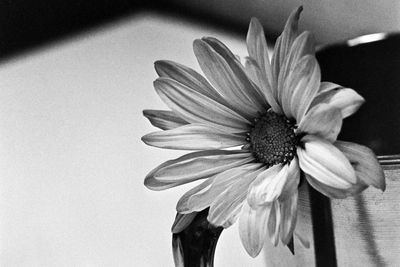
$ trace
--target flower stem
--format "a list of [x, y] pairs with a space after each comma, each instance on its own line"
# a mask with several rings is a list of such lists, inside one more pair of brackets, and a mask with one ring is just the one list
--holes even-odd
[[197, 214], [191, 223], [181, 232], [173, 234], [172, 242], [175, 265], [177, 267], [213, 267], [215, 249], [219, 237], [223, 229], [222, 227], [214, 227], [207, 221], [208, 209], [205, 209]]

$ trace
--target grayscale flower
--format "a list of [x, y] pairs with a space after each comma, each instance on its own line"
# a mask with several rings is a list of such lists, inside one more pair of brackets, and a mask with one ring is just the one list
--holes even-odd
[[276, 42], [271, 62], [263, 30], [257, 19], [252, 18], [247, 37], [248, 56], [244, 65], [226, 46], [216, 39], [207, 37], [194, 41], [194, 52], [206, 79], [194, 70], [170, 61], [156, 61], [155, 68], [160, 77], [154, 83], [155, 90], [172, 111], [156, 110], [145, 110], [144, 114], [152, 124], [162, 130], [145, 135], [142, 139], [148, 145], [163, 148], [195, 151], [173, 160], [167, 161], [150, 172], [145, 179], [145, 185], [152, 190], [162, 190], [202, 179], [203, 181], [182, 196], [177, 205], [180, 222], [190, 221], [194, 212], [209, 208], [208, 221], [215, 226], [230, 227], [239, 217], [239, 231], [242, 242], [248, 253], [254, 257], [259, 254], [268, 235], [276, 246], [280, 240], [285, 245], [291, 240], [295, 228], [298, 200], [298, 189], [301, 177], [322, 194], [332, 198], [342, 198], [359, 193], [370, 185], [385, 190], [384, 174], [373, 152], [367, 147], [348, 142], [336, 141], [344, 119], [357, 111], [365, 100], [353, 90], [330, 82], [321, 82], [320, 68], [314, 55], [314, 44], [309, 31], [299, 32], [298, 22], [302, 8], [300, 7], [291, 14], [280, 37]]

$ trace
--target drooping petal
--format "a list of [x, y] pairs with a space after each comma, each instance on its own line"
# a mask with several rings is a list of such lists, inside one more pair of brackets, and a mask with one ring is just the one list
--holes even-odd
[[313, 187], [318, 191], [328, 197], [332, 198], [341, 199], [358, 194], [364, 190], [368, 187], [367, 185], [361, 182], [354, 184], [352, 184], [349, 188], [343, 189], [332, 187], [323, 183], [319, 181], [313, 177], [307, 174], [305, 176], [309, 184]]
[[355, 172], [349, 161], [342, 152], [329, 142], [318, 137], [310, 135], [306, 135], [301, 141], [303, 142], [303, 147], [297, 147], [297, 154], [299, 158], [300, 168], [306, 173], [310, 175], [320, 182], [329, 186], [340, 189], [348, 189], [357, 182], [357, 180]]
[[269, 236], [273, 245], [277, 247], [279, 240], [279, 232], [281, 220], [280, 204], [278, 200], [277, 200], [272, 203], [271, 208], [270, 215], [268, 221], [268, 230]]
[[260, 252], [265, 242], [265, 238], [267, 233], [267, 224], [271, 207], [271, 204], [268, 204], [260, 206], [255, 209], [252, 208], [245, 202], [242, 209], [239, 221], [239, 233], [242, 243], [248, 254], [252, 257], [256, 257]]
[[383, 170], [376, 157], [373, 151], [367, 147], [355, 143], [340, 141], [335, 142], [335, 146], [341, 150], [348, 159], [354, 168], [356, 172], [358, 178], [364, 183], [375, 187], [384, 191], [386, 187], [385, 178]]
[[282, 107], [285, 113], [288, 118], [295, 118], [297, 122], [300, 122], [318, 91], [320, 86], [321, 75], [319, 66], [314, 56], [306, 55], [300, 59], [295, 67], [284, 83], [284, 88], [286, 88], [287, 92], [282, 100]]
[[203, 76], [194, 70], [178, 63], [171, 61], [165, 60], [155, 61], [155, 67], [156, 71], [160, 77], [165, 77], [170, 78], [190, 88], [219, 102], [222, 98]]
[[342, 117], [345, 118], [355, 113], [365, 101], [364, 98], [352, 89], [348, 88], [341, 88], [338, 84], [335, 88], [333, 83], [329, 85], [331, 86], [322, 91], [316, 96], [311, 105], [310, 108], [321, 103], [326, 103], [336, 107], [341, 110]]
[[210, 150], [204, 151], [190, 153], [173, 160], [170, 160], [157, 167], [148, 174], [145, 179], [145, 185], [152, 190], [161, 190], [212, 176], [221, 172], [243, 165], [252, 161], [253, 159], [251, 153], [243, 153], [243, 151], [231, 151]]
[[328, 104], [323, 103], [313, 107], [302, 119], [299, 124], [298, 131], [304, 133], [315, 135], [332, 142], [336, 140], [342, 126], [342, 120], [343, 122], [341, 111], [337, 108]]
[[186, 194], [182, 197], [178, 203], [177, 208], [178, 212], [185, 213], [195, 211], [200, 211], [210, 206], [216, 198], [233, 184], [237, 182], [250, 172], [253, 172], [260, 168], [261, 168], [262, 164], [256, 163], [252, 163], [229, 169], [228, 169], [212, 177], [210, 186], [204, 187], [204, 190], [194, 191]]
[[244, 115], [247, 119], [254, 118], [257, 114], [257, 112], [262, 111], [263, 107], [258, 103], [254, 101], [253, 93], [256, 91], [252, 90], [250, 81], [243, 70], [242, 70], [237, 66], [237, 62], [232, 62], [230, 64], [204, 40], [195, 40], [193, 45], [195, 54], [202, 70], [208, 79], [218, 92], [230, 103], [235, 107], [237, 111]]
[[159, 128], [163, 130], [167, 130], [172, 129], [188, 124], [188, 122], [187, 122], [178, 116], [173, 112], [172, 111], [158, 110], [143, 110], [143, 115], [149, 120], [152, 125]]
[[182, 214], [178, 213], [176, 216], [175, 220], [172, 227], [171, 228], [172, 233], [178, 233], [184, 230], [193, 220], [197, 214], [197, 212], [193, 212], [193, 213], [186, 214]]
[[285, 87], [285, 82], [286, 80], [300, 61], [300, 59], [307, 55], [314, 55], [314, 49], [315, 45], [310, 33], [305, 31], [296, 38], [287, 56], [284, 61], [279, 74], [278, 78], [278, 82], [277, 87], [278, 85], [277, 94], [278, 102], [282, 103], [284, 98], [289, 98], [290, 100], [292, 93], [293, 95], [292, 87]]
[[265, 204], [267, 202], [273, 201], [276, 194], [276, 187], [283, 187], [282, 181], [285, 182], [287, 177], [286, 177], [288, 166], [286, 165], [279, 164], [271, 167], [261, 172], [250, 186], [249, 191], [247, 198], [249, 205], [253, 208], [257, 208], [257, 206]]
[[219, 127], [229, 132], [244, 132], [248, 127], [248, 121], [231, 109], [196, 91], [174, 80], [167, 78], [158, 78], [154, 83], [154, 87], [161, 98], [173, 111], [186, 121], [193, 123], [203, 123]]
[[298, 191], [298, 188], [300, 180], [300, 169], [298, 159], [297, 157], [294, 157], [290, 163], [289, 166], [286, 183], [284, 184], [280, 194], [279, 198], [280, 202], [285, 201]]
[[281, 240], [283, 244], [287, 245], [293, 236], [293, 232], [296, 224], [297, 214], [298, 192], [297, 190], [291, 194], [291, 196], [281, 203], [280, 207], [281, 209], [280, 235]]
[[244, 175], [218, 196], [211, 205], [210, 208], [208, 218], [207, 218], [210, 223], [217, 226], [223, 226], [225, 227], [233, 223], [241, 209], [243, 204], [246, 199], [247, 194], [249, 186], [253, 181], [258, 174], [262, 171], [262, 169], [258, 169], [253, 171], [249, 171], [246, 175]]
[[174, 129], [163, 131], [153, 132], [142, 137], [142, 141], [148, 145], [162, 148], [184, 150], [204, 150], [219, 149], [237, 146], [245, 144], [245, 138], [244, 136], [227, 133], [218, 128], [200, 124], [189, 124]]
[[204, 181], [198, 185], [194, 187], [188, 191], [181, 197], [177, 203], [176, 208], [177, 212], [179, 213], [186, 214], [198, 211], [200, 211], [203, 209], [197, 209], [197, 205], [195, 208], [191, 209], [188, 208], [187, 204], [189, 200], [193, 195], [200, 194], [200, 193], [208, 191], [210, 188], [215, 176], [208, 178]]
[[283, 166], [281, 165], [275, 165], [266, 170], [259, 174], [255, 180], [251, 185], [249, 190], [248, 199], [249, 205], [254, 208], [260, 205], [270, 202], [274, 201], [280, 197], [284, 199], [291, 195], [295, 190], [296, 192], [299, 181], [299, 176], [300, 178], [298, 163], [297, 159], [293, 159], [290, 163]]
[[[289, 52], [292, 45], [294, 41], [298, 35], [298, 22], [303, 8], [301, 5], [298, 9], [293, 11], [290, 15], [285, 25], [284, 29], [282, 33], [278, 38], [275, 44], [274, 53], [272, 57], [272, 63], [271, 61], [272, 69], [272, 73], [276, 82], [278, 79], [279, 73], [285, 59]], [[276, 97], [276, 90], [274, 94]]]

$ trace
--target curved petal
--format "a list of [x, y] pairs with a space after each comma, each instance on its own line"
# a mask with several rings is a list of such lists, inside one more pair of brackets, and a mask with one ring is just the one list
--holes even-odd
[[279, 232], [281, 220], [280, 204], [277, 200], [272, 203], [270, 214], [268, 221], [268, 230], [269, 236], [274, 246], [277, 246], [279, 241]]
[[297, 192], [300, 181], [300, 169], [298, 159], [297, 157], [294, 157], [290, 163], [287, 176], [288, 176], [286, 182], [283, 187], [279, 197], [280, 202], [285, 201], [289, 198], [292, 197], [293, 194]]
[[170, 160], [153, 169], [145, 178], [145, 186], [153, 190], [161, 190], [187, 183], [200, 179], [206, 178], [225, 171], [245, 164], [253, 161], [252, 153], [244, 153], [241, 151], [231, 151], [210, 150], [204, 151], [190, 153], [173, 160]]
[[239, 233], [242, 243], [248, 254], [252, 257], [256, 257], [260, 252], [265, 242], [265, 238], [267, 233], [267, 223], [269, 215], [271, 208], [271, 204], [264, 205], [260, 206], [255, 209], [252, 208], [245, 202], [242, 209], [239, 221]]
[[177, 208], [177, 212], [185, 213], [195, 211], [200, 211], [210, 206], [216, 198], [233, 184], [235, 183], [244, 176], [259, 169], [263, 165], [259, 164], [248, 164], [229, 169], [214, 176], [211, 180], [211, 184], [202, 190], [188, 193], [183, 196], [178, 203]]
[[241, 209], [243, 204], [246, 199], [247, 193], [249, 186], [253, 181], [258, 174], [263, 170], [258, 168], [258, 170], [252, 171], [244, 175], [218, 196], [211, 205], [210, 208], [208, 218], [207, 218], [210, 223], [217, 226], [223, 226], [225, 227], [233, 223]]
[[366, 189], [368, 186], [363, 183], [360, 183], [352, 184], [349, 188], [345, 189], [341, 189], [332, 187], [320, 182], [318, 180], [307, 174], [306, 173], [306, 178], [310, 185], [313, 187], [318, 191], [328, 197], [332, 198], [341, 199], [358, 194], [359, 193]]
[[288, 91], [286, 96], [282, 100], [282, 107], [285, 113], [288, 118], [295, 118], [297, 122], [300, 122], [305, 113], [308, 109], [319, 89], [321, 76], [320, 69], [315, 57], [310, 55], [306, 55], [300, 59], [289, 76], [284, 82], [284, 86]]
[[356, 172], [357, 176], [361, 181], [367, 185], [371, 185], [375, 187], [384, 191], [386, 187], [385, 178], [383, 170], [376, 157], [373, 151], [367, 147], [354, 143], [341, 141], [337, 141], [335, 144], [336, 147], [340, 149], [349, 160]]
[[342, 118], [341, 111], [337, 108], [328, 104], [323, 104], [315, 105], [303, 118], [299, 123], [298, 132], [305, 133], [315, 135], [325, 139], [331, 142], [335, 141], [341, 129], [343, 120]]
[[[274, 53], [272, 57], [272, 63], [271, 61], [272, 69], [272, 73], [276, 82], [278, 79], [279, 73], [285, 59], [289, 52], [292, 45], [294, 41], [298, 35], [298, 23], [300, 15], [303, 9], [301, 5], [298, 9], [293, 11], [290, 15], [286, 23], [283, 31], [281, 35], [277, 39], [274, 49]], [[276, 90], [274, 94], [276, 97]]]
[[248, 127], [248, 121], [231, 109], [196, 91], [174, 80], [167, 78], [158, 78], [154, 83], [154, 87], [161, 98], [175, 113], [185, 120], [192, 123], [203, 123], [219, 127], [228, 132], [244, 132]]
[[163, 131], [153, 132], [142, 137], [142, 141], [148, 145], [162, 148], [184, 150], [205, 150], [227, 148], [246, 144], [244, 136], [232, 134], [223, 131], [218, 128], [200, 124], [189, 124], [174, 129]]
[[256, 92], [250, 81], [243, 70], [238, 66], [238, 62], [232, 59], [231, 62], [227, 62], [225, 58], [215, 51], [213, 47], [203, 40], [195, 40], [193, 44], [195, 54], [201, 68], [208, 79], [218, 92], [220, 94], [230, 103], [235, 107], [237, 111], [244, 115], [247, 119], [254, 118], [259, 111], [263, 111], [263, 108], [258, 101], [254, 101], [254, 96]]
[[306, 173], [310, 175], [322, 183], [335, 188], [342, 189], [348, 189], [357, 182], [355, 171], [348, 160], [342, 152], [329, 142], [315, 136], [307, 135], [302, 140], [304, 148], [298, 146], [297, 153], [299, 158], [300, 168]]
[[293, 236], [293, 232], [295, 228], [296, 224], [297, 214], [298, 192], [297, 193], [297, 189], [288, 199], [282, 202], [280, 206], [281, 210], [280, 234], [280, 237], [283, 244], [287, 245]]
[[167, 130], [172, 129], [188, 124], [188, 122], [187, 122], [178, 116], [173, 112], [172, 111], [158, 110], [143, 110], [143, 115], [149, 120], [152, 125], [159, 128], [163, 130]]
[[348, 88], [340, 88], [339, 84], [337, 87], [333, 87], [334, 84], [331, 84], [331, 87], [324, 90], [319, 93], [315, 98], [312, 103], [310, 107], [312, 107], [321, 103], [326, 103], [336, 107], [341, 110], [342, 117], [345, 118], [355, 113], [365, 101], [364, 98], [352, 89]]
[[186, 214], [182, 214], [178, 213], [176, 216], [175, 220], [172, 227], [171, 228], [171, 232], [175, 234], [176, 233], [178, 233], [184, 230], [193, 220], [197, 214], [197, 212], [193, 212], [193, 213]]

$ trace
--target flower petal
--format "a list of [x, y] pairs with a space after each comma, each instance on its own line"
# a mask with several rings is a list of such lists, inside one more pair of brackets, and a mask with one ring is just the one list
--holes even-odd
[[303, 118], [299, 124], [298, 131], [304, 133], [315, 135], [325, 139], [331, 142], [335, 141], [341, 129], [343, 120], [342, 118], [341, 111], [337, 108], [328, 104], [323, 104], [315, 105]]
[[274, 201], [279, 197], [282, 197], [282, 199], [289, 197], [292, 193], [296, 191], [299, 181], [299, 170], [298, 163], [297, 159], [293, 159], [290, 163], [283, 166], [281, 165], [275, 165], [266, 170], [259, 174], [255, 180], [252, 184], [249, 190], [248, 199], [249, 205], [254, 208], [260, 205]]
[[239, 221], [239, 233], [242, 243], [248, 254], [252, 257], [256, 257], [260, 252], [265, 242], [265, 238], [267, 233], [267, 224], [270, 211], [271, 207], [271, 204], [260, 206], [255, 209], [252, 208], [245, 202], [242, 209]]
[[255, 61], [246, 63], [248, 69], [252, 69], [256, 73], [259, 86], [262, 90], [263, 93], [269, 104], [275, 112], [280, 112], [281, 110], [274, 97], [273, 89], [276, 85], [272, 75], [272, 71], [268, 54], [268, 48], [264, 33], [263, 28], [258, 19], [252, 17], [246, 39], [247, 43], [247, 48], [250, 58]]
[[281, 220], [280, 204], [278, 200], [277, 200], [272, 203], [270, 214], [268, 221], [268, 230], [269, 236], [274, 246], [277, 246], [279, 241], [279, 232]]
[[312, 102], [311, 107], [312, 107], [321, 103], [327, 103], [340, 109], [342, 114], [342, 117], [345, 118], [355, 113], [365, 101], [364, 98], [352, 89], [348, 88], [340, 88], [339, 84], [335, 89], [331, 83], [331, 87], [329, 89], [327, 88], [319, 93]]
[[217, 101], [217, 100], [221, 102], [222, 98], [203, 76], [194, 70], [178, 63], [171, 61], [165, 60], [155, 61], [155, 67], [157, 74], [161, 77], [165, 77], [170, 78], [192, 89]]
[[306, 173], [310, 175], [322, 183], [335, 188], [342, 189], [348, 189], [357, 182], [355, 171], [348, 160], [342, 152], [329, 142], [315, 136], [307, 135], [302, 140], [304, 148], [298, 146], [297, 153], [299, 158], [300, 168]]
[[251, 57], [247, 57], [245, 62], [245, 66], [246, 72], [256, 85], [258, 85], [267, 102], [266, 107], [267, 107], [271, 106], [272, 110], [277, 113], [281, 114], [282, 112], [281, 108], [275, 98], [272, 92], [271, 86], [270, 86], [266, 76], [260, 68], [256, 61], [252, 58]]
[[197, 214], [197, 212], [192, 212], [194, 213], [184, 214], [177, 213], [175, 220], [172, 227], [171, 228], [172, 233], [178, 233], [184, 230], [193, 220]]
[[167, 130], [172, 129], [188, 124], [189, 123], [182, 119], [173, 112], [172, 111], [158, 110], [143, 110], [143, 115], [149, 120], [152, 125], [159, 128], [163, 130]]
[[329, 186], [319, 181], [311, 176], [307, 174], [305, 176], [310, 185], [316, 189], [318, 191], [328, 197], [332, 198], [341, 199], [358, 194], [359, 193], [366, 189], [368, 186], [363, 183], [360, 183], [352, 184], [349, 188], [345, 189], [341, 189]]
[[314, 49], [315, 47], [313, 39], [309, 31], [305, 31], [296, 38], [292, 46], [281, 67], [280, 72], [278, 78], [278, 82], [277, 87], [278, 85], [277, 94], [278, 100], [281, 104], [284, 98], [288, 98], [290, 99], [293, 92], [289, 90], [287, 90], [292, 88], [286, 88], [284, 82], [289, 76], [297, 65], [300, 59], [307, 55], [314, 55]]
[[297, 214], [298, 192], [297, 189], [288, 199], [282, 202], [280, 206], [281, 210], [280, 209], [281, 214], [280, 231], [280, 237], [283, 244], [287, 245], [293, 236], [293, 232], [295, 228], [296, 224]]
[[198, 92], [174, 80], [167, 78], [159, 78], [154, 82], [154, 86], [157, 92], [165, 103], [178, 115], [185, 120], [192, 123], [203, 123], [219, 127], [230, 132], [244, 132], [248, 127], [248, 121], [238, 114], [229, 108]]
[[[258, 111], [262, 111], [263, 109], [262, 105], [254, 99], [255, 90], [245, 73], [240, 67], [236, 59], [232, 59], [228, 63], [225, 58], [219, 53], [208, 43], [203, 40], [195, 40], [193, 45], [195, 54], [198, 60], [200, 66], [207, 78], [219, 93], [221, 95], [230, 103], [235, 107], [237, 111], [244, 115], [247, 119], [254, 118], [257, 114]], [[231, 54], [231, 52], [225, 52], [225, 55], [229, 53]]]
[[223, 131], [218, 128], [200, 124], [189, 124], [174, 129], [163, 131], [153, 132], [142, 137], [142, 141], [148, 145], [163, 148], [185, 150], [205, 150], [227, 148], [242, 145], [246, 142], [244, 136], [232, 134]]
[[178, 203], [177, 208], [177, 212], [185, 213], [195, 211], [200, 211], [210, 206], [216, 198], [233, 184], [250, 172], [254, 172], [262, 166], [262, 164], [248, 164], [229, 169], [216, 175], [212, 177], [210, 186], [204, 187], [204, 190], [195, 191], [185, 194]]
[[[271, 64], [272, 66], [272, 73], [276, 82], [278, 79], [279, 73], [285, 59], [289, 52], [292, 45], [294, 41], [298, 35], [298, 22], [303, 8], [301, 5], [298, 9], [293, 11], [290, 15], [286, 23], [283, 31], [281, 35], [277, 39], [275, 46]], [[277, 95], [275, 90], [274, 95]]]
[[384, 191], [386, 187], [385, 178], [383, 170], [376, 157], [373, 151], [367, 147], [354, 143], [341, 141], [337, 141], [335, 144], [336, 147], [340, 149], [349, 160], [356, 172], [358, 178], [364, 183], [368, 185], [371, 185]]
[[208, 218], [207, 218], [210, 223], [217, 226], [222, 226], [226, 227], [233, 223], [241, 209], [243, 204], [246, 199], [248, 188], [255, 178], [263, 169], [259, 169], [257, 170], [248, 172], [246, 175], [244, 175], [218, 196], [214, 201], [210, 207]]
[[287, 178], [286, 173], [287, 175], [288, 165], [277, 164], [261, 172], [256, 178], [249, 188], [249, 192], [247, 198], [248, 203], [252, 208], [256, 208], [260, 205], [264, 205], [266, 202], [270, 202], [277, 198], [276, 193], [278, 187], [283, 187], [282, 181], [285, 182]]
[[210, 150], [204, 151], [190, 153], [173, 160], [170, 160], [157, 167], [148, 174], [145, 179], [145, 185], [152, 190], [161, 190], [194, 181], [200, 179], [207, 178], [235, 167], [243, 165], [252, 161], [253, 159], [251, 153], [243, 153], [243, 151], [231, 151]]
[[320, 82], [321, 76], [320, 69], [315, 57], [310, 55], [306, 55], [300, 59], [295, 67], [284, 83], [284, 87], [287, 91], [283, 97], [282, 102], [282, 107], [285, 113], [288, 118], [295, 118], [297, 122], [300, 122], [318, 91], [320, 87]]

